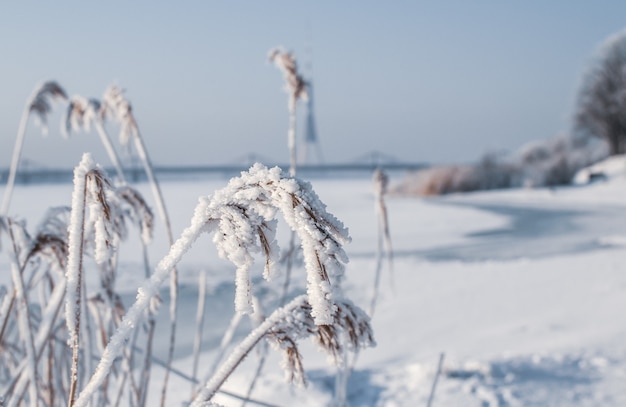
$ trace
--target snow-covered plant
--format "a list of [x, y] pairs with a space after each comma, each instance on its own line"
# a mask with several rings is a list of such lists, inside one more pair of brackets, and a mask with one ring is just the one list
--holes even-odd
[[[343, 272], [347, 257], [342, 247], [350, 240], [347, 230], [340, 221], [328, 213], [309, 183], [297, 179], [284, 176], [279, 168], [268, 169], [257, 163], [250, 170], [231, 180], [225, 188], [199, 200], [190, 224], [171, 247], [167, 256], [163, 258], [150, 278], [138, 289], [136, 301], [126, 313], [117, 331], [111, 338], [93, 375], [75, 402], [75, 407], [85, 406], [105, 380], [115, 360], [124, 352], [126, 341], [141, 319], [163, 282], [199, 236], [204, 233], [214, 233], [213, 241], [216, 245], [220, 256], [230, 260], [236, 266], [235, 279], [236, 288], [235, 305], [237, 312], [248, 313], [253, 311], [250, 274], [255, 254], [265, 254], [265, 269], [263, 276], [269, 280], [272, 275], [271, 271], [278, 256], [278, 246], [275, 239], [277, 221], [276, 216], [280, 211], [288, 226], [297, 234], [301, 242], [307, 278], [306, 308], [300, 313], [310, 319], [309, 326], [321, 332], [337, 329], [334, 325], [343, 326], [341, 320], [348, 321], [344, 310], [347, 304], [337, 283]], [[268, 330], [304, 304], [301, 299], [279, 310], [258, 328], [256, 335], [264, 336]], [[357, 331], [371, 335], [368, 319], [364, 313], [353, 310], [352, 325], [366, 327]], [[328, 346], [338, 349], [331, 336], [320, 334]]]
[[[24, 264], [28, 257], [23, 255], [27, 251], [30, 244], [30, 237], [27, 232], [23, 221], [19, 222], [5, 216], [0, 216], [0, 231], [9, 237], [10, 243], [8, 252], [11, 266], [17, 266], [17, 270], [21, 272], [20, 268], [20, 264]], [[10, 318], [17, 296], [19, 288], [14, 285], [11, 289], [9, 294], [4, 295], [0, 308], [0, 348], [4, 347], [3, 342]], [[16, 277], [13, 273], [12, 278]]]
[[284, 358], [283, 363], [289, 380], [306, 384], [301, 356], [297, 346], [297, 340], [310, 336], [319, 347], [328, 353], [331, 362], [338, 366], [343, 362], [346, 344], [349, 350], [354, 351], [361, 348], [375, 345], [369, 317], [363, 311], [349, 300], [343, 299], [336, 303], [337, 307], [334, 324], [322, 325], [316, 325], [311, 317], [311, 307], [303, 296], [294, 301], [300, 304], [287, 314], [268, 330], [268, 340], [277, 348], [284, 352]]
[[191, 388], [191, 396], [195, 393], [199, 360], [200, 354], [204, 323], [204, 322], [206, 291], [206, 270], [201, 270], [199, 274], [198, 287], [198, 298], [195, 327], [196, 331], [194, 336], [193, 351], [193, 361], [192, 374], [191, 376], [193, 380]]
[[137, 124], [134, 117], [131, 104], [124, 96], [124, 91], [116, 85], [110, 85], [105, 91], [103, 95], [104, 113], [107, 118], [115, 120], [120, 126], [120, 141], [122, 145], [126, 146], [129, 144], [131, 137], [134, 137], [138, 131]]
[[[113, 113], [126, 111], [130, 113], [130, 106], [126, 100], [120, 100], [120, 95], [112, 91], [105, 94], [108, 103], [102, 103], [95, 99], [89, 99], [79, 96], [73, 96], [71, 100], [62, 126], [65, 133], [81, 130], [89, 132], [93, 124], [110, 158], [116, 169], [118, 178], [122, 184], [110, 198], [115, 201], [114, 207], [123, 208], [123, 212], [113, 213], [111, 223], [116, 226], [118, 235], [123, 239], [126, 234], [125, 219], [129, 219], [138, 226], [141, 232], [145, 271], [148, 276], [150, 269], [147, 252], [147, 245], [151, 241], [153, 228], [153, 213], [141, 195], [135, 190], [126, 185], [126, 180], [120, 159], [106, 130], [104, 124], [106, 118], [119, 119]], [[104, 291], [105, 295], [95, 297], [90, 300], [90, 307], [98, 322], [102, 337], [108, 338], [110, 329], [106, 328], [114, 322], [107, 318], [107, 309], [116, 309], [115, 321], [119, 322], [121, 306], [121, 299], [114, 294], [115, 270], [116, 264], [100, 265], [101, 286]], [[127, 115], [122, 117], [122, 133], [127, 143], [132, 128], [128, 124], [133, 118]], [[142, 374], [142, 384], [137, 386], [143, 393], [147, 393], [147, 374]], [[148, 341], [152, 341], [155, 321], [151, 315], [148, 325], [150, 333]], [[152, 346], [147, 346], [145, 367], [149, 367], [149, 361], [152, 356], [150, 350]], [[118, 106], [115, 112], [112, 106]], [[93, 234], [92, 229], [86, 232]], [[102, 341], [104, 346], [107, 341]]]
[[109, 157], [116, 169], [119, 180], [125, 184], [125, 178], [123, 169], [120, 159], [104, 126], [104, 121], [106, 109], [101, 102], [96, 99], [88, 99], [78, 95], [74, 95], [70, 100], [61, 128], [64, 135], [68, 137], [71, 131], [81, 131], [90, 132], [93, 124]]
[[[9, 221], [13, 250], [12, 265], [20, 267], [14, 273], [12, 295], [8, 296], [17, 306], [17, 312], [12, 312], [13, 304], [2, 304], [1, 311], [2, 329], [0, 335], [0, 347], [7, 347], [19, 358], [9, 361], [5, 366], [11, 369], [11, 376], [7, 386], [3, 388], [3, 396], [7, 406], [16, 406], [28, 400], [34, 406], [39, 398], [51, 406], [62, 399], [65, 392], [60, 390], [63, 386], [63, 382], [53, 379], [59, 377], [68, 358], [65, 352], [66, 347], [56, 345], [57, 334], [62, 334], [62, 327], [57, 319], [65, 293], [65, 280], [60, 272], [65, 266], [67, 255], [67, 225], [64, 221], [67, 213], [64, 209], [55, 209], [49, 211], [33, 239], [29, 239], [24, 223]], [[20, 320], [21, 307], [19, 303], [27, 300], [30, 305], [26, 308], [28, 313], [32, 312], [28, 328], [30, 332], [26, 340], [11, 343], [11, 323], [7, 324], [8, 319]], [[37, 306], [33, 297], [39, 297]], [[42, 380], [46, 385], [40, 386]]]
[[296, 176], [297, 157], [296, 134], [296, 104], [299, 99], [307, 100], [307, 85], [298, 72], [296, 59], [292, 54], [279, 47], [269, 51], [268, 58], [283, 74], [285, 82], [285, 90], [288, 94], [289, 125], [288, 136], [288, 146], [290, 153], [290, 176]]
[[387, 256], [388, 262], [389, 272], [393, 273], [393, 256], [389, 226], [387, 210], [384, 197], [387, 193], [389, 180], [387, 174], [380, 168], [375, 170], [373, 177], [373, 181], [375, 201], [375, 210], [377, 215], [378, 231], [378, 238], [377, 255], [375, 276], [374, 291], [371, 301], [368, 315], [373, 316], [377, 300], [381, 273], [382, 269], [383, 257]]
[[328, 353], [333, 362], [340, 364], [344, 356], [344, 342], [352, 350], [374, 345], [373, 333], [369, 322], [369, 318], [363, 311], [348, 300], [340, 299], [335, 304], [334, 320], [332, 324], [318, 324], [312, 316], [313, 307], [309, 304], [306, 294], [296, 298], [286, 305], [276, 310], [245, 338], [224, 363], [202, 390], [192, 403], [190, 407], [200, 407], [210, 400], [232, 372], [252, 349], [261, 339], [266, 338], [278, 349], [283, 351], [283, 366], [289, 380], [305, 384], [302, 358], [297, 346], [298, 340], [311, 336], [316, 344], [322, 349]]
[[69, 137], [71, 131], [90, 131], [94, 122], [103, 116], [102, 104], [97, 99], [88, 99], [78, 95], [75, 95], [70, 98], [68, 106], [61, 126], [61, 130], [64, 137]]
[[14, 237], [16, 240], [17, 249], [19, 252], [17, 257], [22, 257], [31, 241], [31, 238], [26, 229], [25, 220], [16, 220], [15, 218], [11, 218], [7, 216], [0, 216], [0, 236], [4, 235], [9, 236], [11, 232], [11, 224], [13, 225], [14, 233]]
[[[288, 147], [290, 154], [290, 165], [289, 174], [294, 177], [297, 172], [296, 114], [296, 106], [299, 99], [308, 100], [307, 83], [298, 72], [296, 59], [292, 54], [279, 47], [269, 50], [268, 59], [282, 72], [285, 83], [285, 90], [288, 95], [289, 127], [288, 130]], [[284, 256], [285, 266], [285, 278], [283, 288], [283, 293], [281, 299], [281, 305], [284, 305], [288, 295], [291, 278], [292, 269], [294, 265], [296, 250], [295, 233], [291, 232], [289, 246], [287, 251]]]
[[288, 103], [288, 107], [290, 111], [294, 110], [298, 99], [306, 99], [307, 97], [306, 83], [302, 78], [298, 72], [297, 66], [297, 62], [294, 56], [280, 47], [278, 47], [269, 51], [268, 56], [269, 61], [275, 64], [275, 65], [283, 74], [285, 81], [285, 89], [289, 96]]
[[[32, 239], [26, 229], [25, 221], [16, 221], [8, 217], [4, 217], [0, 216], [0, 232], [6, 233], [10, 238], [11, 243], [10, 248], [11, 257], [20, 267], [20, 274], [23, 274], [23, 270], [28, 262], [37, 257], [41, 257], [49, 259], [54, 258], [56, 262], [61, 263], [65, 261], [64, 255], [67, 253], [65, 243], [53, 235], [38, 233], [36, 237]], [[15, 298], [15, 287], [13, 287], [10, 294], [4, 296], [0, 310], [0, 348], [2, 345], [3, 338], [7, 327], [7, 322], [14, 304]]]
[[[131, 103], [124, 97], [124, 91], [115, 85], [111, 85], [106, 90], [103, 96], [104, 111], [105, 117], [112, 118], [120, 125], [120, 142], [125, 146], [132, 140], [146, 172], [160, 217], [165, 226], [166, 232], [170, 246], [174, 243], [169, 216], [165, 205], [165, 201], [151, 163], [148, 153], [132, 110]], [[165, 397], [174, 350], [176, 329], [178, 294], [178, 273], [174, 268], [171, 273], [170, 286], [170, 343], [167, 361], [167, 365], [162, 392], [161, 406], [165, 401]]]
[[[119, 209], [114, 217], [115, 223], [124, 224], [127, 219], [131, 221], [139, 231], [144, 253], [146, 278], [149, 274], [146, 247], [151, 242], [154, 225], [154, 215], [142, 196], [134, 189], [128, 186], [117, 187], [111, 196], [111, 200], [115, 203], [114, 207]], [[155, 318], [155, 311], [160, 304], [160, 297], [156, 296], [153, 300], [147, 313], [148, 317], [145, 327], [148, 333], [144, 347], [144, 362], [134, 393], [138, 406], [145, 406], [148, 393], [149, 372], [152, 355], [152, 343], [156, 323]], [[116, 295], [108, 301], [113, 303], [120, 312], [116, 314], [115, 327], [120, 323], [124, 311], [120, 297]], [[132, 352], [127, 356], [129, 370], [132, 369]], [[134, 347], [138, 336], [134, 335], [131, 345]], [[114, 332], [110, 330], [107, 334], [107, 339]], [[102, 341], [102, 347], [106, 346], [106, 341]], [[131, 371], [126, 375], [132, 375]]]
[[126, 146], [132, 140], [136, 148], [151, 186], [160, 216], [165, 225], [171, 241], [171, 228], [163, 197], [157, 180], [154, 173], [153, 167], [133, 113], [131, 104], [124, 96], [123, 90], [116, 85], [112, 85], [104, 92], [103, 101], [104, 117], [114, 119], [120, 126], [120, 142]]
[[28, 119], [31, 114], [35, 115], [36, 121], [41, 125], [43, 134], [46, 135], [48, 130], [47, 125], [47, 117], [52, 109], [52, 102], [59, 100], [66, 100], [67, 96], [62, 87], [56, 81], [47, 81], [37, 86], [27, 101], [21, 117], [12, 157], [9, 175], [0, 210], [0, 215], [5, 215], [8, 213], [15, 181], [17, 171], [21, 157]]
[[[61, 239], [52, 232], [39, 231], [34, 239], [30, 239], [23, 222], [17, 222], [5, 217], [1, 223], [8, 226], [7, 232], [11, 239], [11, 249], [8, 253], [11, 261], [13, 287], [10, 294], [5, 297], [0, 308], [0, 348], [12, 350], [7, 354], [12, 354], [18, 358], [6, 362], [5, 367], [11, 370], [9, 385], [3, 389], [6, 406], [15, 406], [22, 401], [28, 400], [31, 405], [36, 405], [38, 399], [53, 400], [54, 384], [51, 379], [42, 390], [38, 385], [39, 380], [45, 378], [49, 380], [54, 362], [39, 364], [44, 346], [49, 344], [51, 349], [55, 340], [51, 330], [62, 300], [65, 286], [61, 284], [56, 286], [52, 275], [47, 274], [49, 270], [59, 269], [60, 259], [64, 250]], [[44, 287], [49, 287], [53, 290], [44, 300], [40, 296], [39, 303], [47, 306], [40, 312], [34, 312], [33, 297], [46, 291]], [[18, 341], [12, 340], [11, 326], [18, 326]], [[34, 261], [36, 258], [43, 260], [49, 267]], [[29, 276], [26, 271], [28, 265], [34, 271]], [[17, 324], [10, 324], [11, 317]], [[28, 396], [24, 395], [28, 386]]]
[[[77, 386], [79, 340], [81, 315], [83, 311], [81, 305], [83, 294], [83, 258], [87, 235], [93, 236], [95, 262], [101, 265], [111, 260], [118, 242], [128, 234], [124, 218], [134, 218], [142, 230], [142, 238], [147, 242], [151, 238], [152, 224], [152, 215], [142, 197], [135, 191], [123, 186], [120, 190], [114, 189], [103, 172], [94, 162], [89, 154], [85, 154], [81, 162], [74, 171], [74, 184], [68, 241], [68, 261], [66, 274], [67, 284], [66, 307], [66, 321], [73, 353], [72, 378], [69, 398], [71, 406], [74, 399]], [[114, 305], [118, 303], [113, 296], [114, 271], [105, 271], [101, 281], [107, 297]], [[123, 205], [129, 205], [131, 210], [125, 209]]]
[[149, 206], [141, 194], [137, 190], [127, 186], [116, 187], [114, 196], [123, 212], [119, 217], [119, 221], [122, 222], [126, 219], [130, 219], [134, 223], [141, 233], [141, 239], [144, 244], [149, 244], [152, 238], [154, 227], [154, 216]]
[[35, 257], [39, 257], [47, 259], [51, 263], [56, 263], [58, 271], [66, 268], [68, 251], [67, 249], [68, 235], [67, 227], [69, 223], [70, 207], [63, 206], [49, 208], [37, 230], [35, 237], [32, 239], [26, 259], [27, 261]]
[[[259, 340], [266, 339], [285, 352], [288, 376], [300, 381], [304, 378], [297, 341], [310, 335], [336, 359], [341, 359], [344, 350], [372, 344], [368, 317], [344, 298], [337, 284], [347, 259], [342, 246], [350, 240], [347, 231], [339, 221], [329, 214], [309, 184], [286, 176], [278, 168], [270, 169], [257, 165], [230, 182], [227, 187], [200, 200], [191, 223], [138, 293], [136, 302], [125, 315], [114, 287], [117, 245], [126, 235], [129, 221], [138, 226], [146, 243], [152, 233], [153, 218], [143, 198], [128, 186], [114, 187], [88, 154], [76, 168], [71, 208], [51, 208], [31, 239], [24, 225], [0, 216], [0, 229], [10, 234], [14, 268], [12, 289], [0, 297], [0, 349], [13, 349], [9, 352], [0, 352], [0, 390], [7, 406], [32, 405], [115, 405], [128, 396], [132, 405], [146, 406], [149, 386], [152, 336], [155, 324], [153, 313], [159, 305], [158, 288], [199, 235], [212, 232], [219, 254], [236, 265], [236, 309], [239, 314], [261, 308], [252, 293], [250, 274], [256, 256], [264, 256], [264, 278], [270, 279], [280, 253], [275, 238], [278, 212], [301, 240], [308, 285], [307, 294], [257, 321], [257, 327], [213, 375], [204, 382], [217, 389], [239, 362]], [[101, 274], [101, 292], [88, 296], [84, 281], [86, 255], [92, 255]], [[139, 337], [146, 339], [140, 367], [135, 346], [141, 325], [147, 330]], [[91, 359], [101, 357], [98, 367], [92, 368]], [[69, 337], [70, 347], [63, 345], [62, 337]], [[206, 398], [206, 389], [197, 400]]]
[[[51, 366], [56, 366], [58, 372], [62, 367], [56, 363], [53, 350], [56, 339], [51, 330], [61, 305], [65, 291], [64, 279], [60, 279], [60, 271], [64, 266], [66, 255], [66, 225], [57, 230], [54, 221], [44, 221], [37, 231], [35, 238], [31, 239], [25, 228], [25, 222], [17, 222], [8, 218], [0, 218], [0, 224], [9, 226], [6, 230], [11, 238], [11, 249], [8, 253], [11, 260], [13, 275], [13, 286], [10, 294], [5, 297], [0, 308], [0, 348], [12, 350], [4, 354], [12, 354], [18, 358], [5, 361], [4, 367], [11, 370], [9, 384], [1, 391], [7, 406], [15, 406], [27, 400], [34, 406], [39, 398], [52, 405], [56, 385], [51, 378], [52, 370]], [[15, 336], [10, 330], [16, 325], [8, 322], [12, 319], [18, 322], [18, 331], [23, 332], [28, 329], [28, 336], [20, 333], [18, 342], [10, 338]], [[48, 351], [49, 363], [38, 362], [43, 356], [44, 346]], [[39, 305], [45, 307], [35, 313], [34, 298], [39, 295]], [[28, 325], [21, 319], [24, 314], [30, 314]], [[46, 381], [47, 385], [42, 387], [37, 384], [41, 381]], [[30, 268], [32, 273], [26, 273]]]
[[85, 155], [74, 173], [74, 191], [72, 197], [72, 208], [70, 220], [68, 265], [66, 273], [67, 283], [66, 308], [66, 322], [70, 338], [69, 342], [73, 350], [71, 384], [69, 398], [69, 406], [73, 405], [78, 383], [78, 370], [79, 348], [80, 325], [82, 309], [83, 261], [85, 234], [85, 225], [87, 221], [94, 225], [95, 235], [95, 258], [97, 263], [104, 263], [110, 254], [110, 245], [111, 235], [110, 226], [111, 215], [109, 205], [105, 197], [108, 181], [103, 173], [95, 164], [89, 155]]
[[33, 334], [31, 327], [31, 308], [25, 283], [20, 263], [19, 255], [20, 251], [17, 246], [11, 218], [8, 218], [8, 228], [12, 243], [13, 249], [10, 256], [11, 260], [11, 272], [13, 285], [15, 288], [15, 299], [17, 306], [17, 312], [18, 328], [20, 340], [25, 346], [25, 350], [28, 375], [30, 379], [29, 396], [31, 406], [36, 406], [38, 397], [37, 382], [37, 367], [35, 346]]

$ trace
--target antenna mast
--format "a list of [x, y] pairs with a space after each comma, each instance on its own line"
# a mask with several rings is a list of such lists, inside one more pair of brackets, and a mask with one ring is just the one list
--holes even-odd
[[306, 80], [308, 99], [306, 106], [306, 123], [304, 128], [305, 134], [305, 141], [303, 145], [302, 154], [303, 154], [302, 161], [305, 164], [310, 164], [313, 153], [311, 147], [315, 147], [315, 151], [318, 163], [323, 163], [323, 158], [321, 148], [318, 137], [314, 111], [313, 69], [312, 29], [310, 21], [309, 20], [308, 29], [308, 45], [306, 46], [307, 62], [305, 66], [308, 76]]

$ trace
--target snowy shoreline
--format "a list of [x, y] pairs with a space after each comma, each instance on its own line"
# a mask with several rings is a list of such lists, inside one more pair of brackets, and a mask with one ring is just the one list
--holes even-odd
[[[445, 352], [444, 369], [436, 395], [436, 406], [493, 406], [624, 405], [626, 398], [620, 381], [626, 374], [626, 323], [620, 313], [626, 306], [626, 276], [622, 267], [626, 262], [626, 190], [624, 180], [617, 179], [604, 184], [548, 190], [507, 190], [427, 199], [388, 197], [391, 233], [396, 253], [393, 286], [388, 275], [383, 275], [379, 307], [373, 321], [378, 347], [362, 351], [348, 390], [352, 406], [405, 406], [426, 403], [440, 353]], [[202, 237], [181, 265], [181, 316], [175, 366], [182, 370], [189, 366], [197, 293], [197, 271], [204, 267], [210, 276], [201, 367], [209, 364], [233, 308], [232, 266], [219, 259], [209, 238]], [[347, 266], [345, 292], [362, 306], [368, 303], [373, 278], [376, 232], [371, 185], [368, 180], [315, 180], [312, 185], [329, 210], [347, 225], [354, 242], [345, 248], [351, 261]], [[303, 356], [310, 383], [308, 390], [293, 389], [283, 381], [277, 355], [272, 354], [253, 398], [275, 405], [321, 406], [331, 403], [334, 371], [310, 345], [303, 346]], [[183, 183], [163, 182], [164, 194], [172, 210], [175, 234], [187, 225], [198, 198], [226, 184], [221, 181], [192, 181]], [[69, 204], [70, 186], [16, 187], [14, 211], [30, 221], [39, 219], [49, 205]], [[132, 235], [120, 251], [122, 271], [117, 283], [128, 302], [143, 279], [136, 271], [138, 238]], [[242, 394], [256, 366], [256, 356], [251, 354], [224, 386], [226, 390]], [[162, 309], [158, 316], [155, 355], [161, 358], [166, 348], [167, 313]], [[189, 395], [190, 384], [184, 379], [173, 376], [170, 400]], [[166, 242], [158, 237], [149, 251], [153, 266], [164, 253]], [[156, 395], [162, 369], [157, 369], [152, 380]], [[215, 401], [229, 406], [234, 400], [220, 394]], [[283, 224], [279, 228], [279, 243], [286, 244]], [[237, 333], [241, 337], [249, 325], [244, 324]], [[302, 276], [294, 285], [303, 289]], [[1, 276], [0, 284], [8, 283], [8, 276]], [[165, 286], [161, 296], [168, 302]], [[281, 285], [280, 277], [271, 284]]]

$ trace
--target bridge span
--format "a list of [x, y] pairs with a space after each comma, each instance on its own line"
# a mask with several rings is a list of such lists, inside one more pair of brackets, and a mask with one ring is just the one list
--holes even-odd
[[[420, 170], [430, 166], [424, 163], [411, 163], [389, 162], [387, 163], [332, 163], [313, 165], [302, 165], [298, 167], [298, 176], [304, 178], [363, 176], [369, 176], [375, 169], [380, 168], [391, 173], [400, 173]], [[156, 166], [154, 169], [158, 179], [171, 180], [208, 177], [229, 178], [249, 169], [251, 165], [233, 164], [224, 165], [198, 165], [176, 166]], [[43, 168], [27, 168], [19, 171], [16, 175], [16, 183], [22, 184], [43, 183], [56, 183], [71, 182], [73, 178], [73, 169]], [[134, 182], [146, 180], [146, 176], [142, 167], [124, 168], [126, 178]], [[5, 184], [8, 177], [9, 169], [1, 169], [0, 174], [0, 183]], [[263, 164], [269, 167], [279, 166], [288, 172], [289, 164]], [[106, 172], [114, 177], [115, 172], [114, 168], [105, 167]]]

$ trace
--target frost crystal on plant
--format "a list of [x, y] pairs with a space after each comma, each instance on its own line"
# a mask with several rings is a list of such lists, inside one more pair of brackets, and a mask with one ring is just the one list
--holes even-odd
[[130, 102], [124, 98], [123, 91], [122, 89], [115, 85], [111, 85], [106, 90], [103, 97], [104, 109], [105, 116], [112, 117], [121, 125], [120, 138], [121, 145], [127, 145], [130, 139], [130, 137], [136, 133], [136, 124], [132, 112], [132, 108]]
[[290, 111], [294, 111], [297, 100], [301, 98], [307, 100], [308, 96], [306, 88], [307, 84], [306, 83], [298, 72], [296, 59], [291, 53], [287, 52], [279, 47], [269, 51], [268, 56], [269, 61], [275, 64], [276, 67], [282, 71], [285, 82], [285, 89], [289, 95], [289, 102], [288, 106]]
[[269, 270], [277, 257], [277, 244], [275, 240], [275, 224], [268, 221], [273, 221], [278, 209], [290, 227], [301, 239], [307, 275], [307, 294], [312, 307], [312, 315], [317, 324], [331, 324], [336, 310], [334, 299], [340, 297], [332, 281], [343, 273], [347, 258], [342, 246], [350, 241], [347, 230], [336, 218], [327, 212], [325, 206], [319, 199], [308, 183], [297, 179], [283, 177], [280, 168], [269, 169], [257, 163], [247, 172], [242, 173], [241, 177], [232, 179], [227, 186], [202, 203], [205, 220], [216, 220], [214, 240], [220, 256], [231, 261], [237, 266], [236, 288], [236, 308], [238, 312], [252, 312], [250, 289], [249, 270], [254, 261], [253, 254], [263, 250], [267, 257], [265, 277], [269, 277]]
[[348, 349], [353, 351], [362, 348], [375, 345], [370, 319], [365, 312], [346, 299], [340, 300], [337, 304], [334, 324], [326, 325], [316, 325], [311, 317], [311, 307], [304, 296], [299, 301], [293, 300], [298, 305], [285, 314], [268, 330], [267, 337], [271, 344], [284, 352], [282, 365], [287, 375], [288, 380], [305, 384], [304, 372], [300, 353], [297, 347], [297, 341], [306, 337], [311, 336], [314, 342], [327, 353], [334, 364], [340, 366], [343, 361], [346, 345]]
[[[322, 329], [335, 323], [343, 304], [341, 292], [334, 282], [342, 275], [347, 258], [342, 246], [350, 241], [347, 229], [332, 215], [328, 213], [309, 183], [293, 178], [284, 177], [279, 167], [268, 169], [260, 164], [255, 164], [250, 170], [231, 180], [227, 186], [208, 197], [200, 198], [189, 226], [171, 246], [168, 255], [163, 258], [150, 278], [138, 289], [135, 303], [130, 307], [119, 325], [118, 331], [112, 336], [93, 375], [76, 402], [76, 407], [86, 406], [91, 396], [105, 380], [115, 360], [123, 351], [126, 340], [144, 315], [154, 296], [158, 295], [159, 287], [196, 240], [203, 233], [215, 232], [214, 240], [220, 254], [234, 263], [237, 268], [236, 308], [241, 312], [252, 312], [249, 271], [255, 253], [262, 252], [267, 256], [266, 267], [270, 267], [277, 258], [278, 247], [275, 240], [275, 216], [278, 210], [283, 214], [286, 222], [302, 241], [307, 277], [307, 300], [310, 307], [308, 314], [315, 325]], [[267, 320], [258, 328], [262, 336], [268, 327]]]
[[42, 84], [37, 88], [35, 90], [29, 102], [29, 111], [34, 114], [42, 129], [43, 134], [46, 135], [48, 131], [47, 124], [47, 115], [52, 111], [52, 104], [51, 102], [59, 100], [66, 100], [67, 96], [62, 87], [56, 81], [49, 81]]
[[63, 136], [68, 137], [70, 132], [82, 130], [89, 132], [94, 121], [101, 119], [104, 111], [100, 102], [95, 99], [88, 99], [78, 95], [74, 95], [71, 99], [65, 114], [65, 118], [62, 122], [61, 128]]

